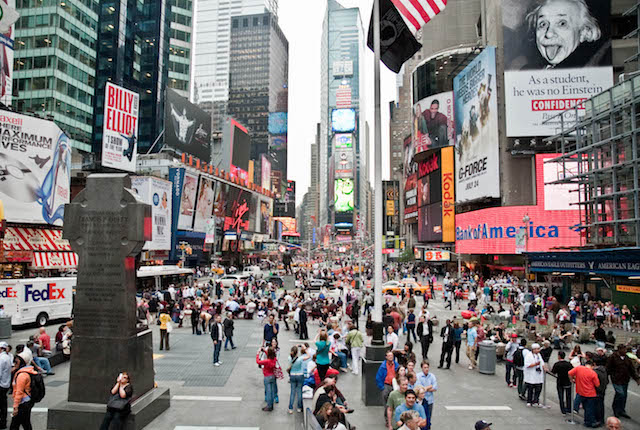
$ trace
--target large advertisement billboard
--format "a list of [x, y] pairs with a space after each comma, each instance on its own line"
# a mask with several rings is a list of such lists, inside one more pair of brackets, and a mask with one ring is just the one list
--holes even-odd
[[488, 46], [465, 69], [454, 78], [456, 141], [456, 203], [462, 203], [484, 198], [500, 198], [498, 120], [496, 80], [496, 48]]
[[7, 106], [11, 106], [12, 102], [14, 50], [14, 41], [15, 23], [18, 19], [19, 15], [15, 8], [15, 0], [0, 0], [0, 49], [1, 53], [0, 66], [0, 101]]
[[332, 126], [332, 131], [340, 133], [348, 133], [354, 131], [356, 127], [356, 114], [355, 109], [351, 109], [334, 109], [331, 116]]
[[414, 104], [413, 111], [413, 122], [412, 135], [416, 154], [431, 149], [455, 145], [454, 105], [452, 92], [445, 92], [427, 97]]
[[335, 137], [335, 147], [337, 150], [340, 149], [348, 149], [353, 148], [353, 141], [354, 139], [353, 134], [336, 134]]
[[336, 212], [353, 212], [355, 201], [354, 203], [355, 188], [353, 179], [339, 178], [335, 180], [334, 204]]
[[102, 140], [102, 166], [133, 172], [136, 172], [139, 105], [139, 94], [121, 87], [107, 81], [105, 89], [104, 112]]
[[231, 161], [230, 172], [232, 177], [239, 178], [244, 180], [248, 180], [249, 161], [251, 150], [251, 142], [248, 130], [236, 121], [232, 119], [230, 121], [232, 141], [231, 142]]
[[353, 178], [354, 160], [354, 156], [353, 149], [347, 149], [345, 150], [336, 150], [335, 155], [335, 178]]
[[[546, 120], [613, 86], [611, 31], [610, 18], [611, 0], [547, 0], [542, 2], [535, 0], [504, 0], [502, 4], [505, 73], [506, 128], [508, 137], [548, 136], [556, 134], [560, 128], [560, 119], [544, 124]], [[573, 112], [562, 116], [566, 128], [572, 126], [576, 119]]]
[[235, 231], [239, 233], [243, 230], [248, 232], [250, 228], [251, 206], [252, 197], [250, 192], [233, 186], [229, 185], [226, 192], [225, 201], [225, 208], [224, 231]]
[[441, 176], [442, 198], [442, 242], [455, 242], [455, 201], [454, 156], [454, 147], [449, 147], [441, 149]]
[[271, 191], [271, 163], [268, 159], [266, 155], [262, 154], [261, 157], [261, 188]]
[[211, 119], [210, 115], [178, 94], [178, 93], [167, 87], [166, 92], [165, 115], [165, 125], [164, 140], [166, 145], [181, 151], [195, 156], [207, 163], [211, 163]]
[[171, 250], [171, 219], [172, 197], [172, 182], [167, 181], [153, 177], [132, 177], [131, 182], [133, 190], [144, 203], [151, 205], [152, 211], [152, 240], [146, 242], [143, 248], [145, 250]]
[[418, 221], [417, 182], [417, 174], [412, 174], [406, 178], [405, 183], [404, 195], [405, 199], [405, 208], [404, 219], [406, 223], [415, 223]]
[[201, 176], [198, 191], [197, 203], [195, 209], [195, 213], [193, 226], [193, 230], [199, 232], [206, 232], [206, 222], [212, 215], [215, 196], [214, 189], [214, 183], [211, 179]]
[[182, 189], [178, 221], [178, 229], [183, 230], [191, 230], [193, 223], [194, 211], [196, 204], [196, 197], [198, 189], [198, 175], [190, 172], [185, 172], [183, 179], [183, 187]]
[[2, 147], [0, 154], [0, 199], [4, 206], [5, 218], [8, 222], [63, 225], [64, 205], [70, 202], [71, 145], [67, 137], [54, 122], [27, 116], [8, 111], [0, 111], [0, 139]]
[[399, 185], [398, 181], [383, 181], [384, 216], [383, 217], [383, 235], [388, 236], [398, 236], [400, 232], [399, 205]]
[[270, 134], [274, 135], [278, 135], [287, 134], [288, 124], [288, 112], [275, 112], [273, 113], [269, 113], [268, 122], [268, 130]]
[[[560, 189], [557, 185], [545, 184], [545, 174], [549, 180], [550, 174], [544, 162], [558, 156], [557, 154], [537, 154], [536, 159], [536, 191], [537, 201], [535, 206], [518, 206], [489, 208], [456, 215], [456, 252], [464, 254], [516, 254], [518, 250], [517, 237], [528, 236], [521, 252], [546, 252], [580, 246], [581, 242], [580, 232], [574, 227], [580, 222], [580, 211], [573, 206], [557, 210], [548, 208], [556, 208], [555, 200], [570, 200], [572, 193], [567, 189]], [[524, 223], [525, 216], [529, 216], [529, 221]], [[547, 201], [551, 195], [554, 201]]]

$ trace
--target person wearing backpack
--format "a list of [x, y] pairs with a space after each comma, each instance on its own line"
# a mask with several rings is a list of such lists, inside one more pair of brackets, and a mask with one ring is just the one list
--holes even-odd
[[31, 413], [34, 403], [39, 402], [44, 396], [44, 383], [41, 375], [30, 365], [22, 365], [22, 361], [18, 360], [20, 368], [16, 372], [13, 381], [13, 409], [10, 430], [17, 430], [21, 427], [25, 430], [32, 430], [31, 421]]
[[526, 400], [525, 394], [524, 379], [524, 355], [526, 351], [525, 348], [527, 343], [526, 339], [521, 339], [520, 345], [513, 355], [514, 376], [514, 380], [513, 384], [517, 386], [519, 396], [521, 400]]

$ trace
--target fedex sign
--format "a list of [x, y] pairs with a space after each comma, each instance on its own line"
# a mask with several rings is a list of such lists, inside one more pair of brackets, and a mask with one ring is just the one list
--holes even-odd
[[1, 291], [0, 292], [0, 298], [17, 298], [17, 290], [10, 286], [5, 289]]
[[56, 288], [56, 283], [48, 283], [43, 287], [37, 287], [32, 284], [25, 284], [25, 302], [33, 301], [33, 302], [63, 299], [65, 298], [65, 293], [64, 288]]

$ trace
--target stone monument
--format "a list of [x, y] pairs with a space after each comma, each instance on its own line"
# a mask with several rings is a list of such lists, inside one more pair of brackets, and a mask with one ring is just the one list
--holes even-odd
[[86, 187], [65, 209], [63, 237], [69, 240], [72, 248], [79, 256], [77, 287], [74, 304], [74, 318], [68, 400], [49, 410], [47, 428], [57, 430], [98, 429], [103, 418], [111, 390], [119, 373], [125, 371], [130, 374], [135, 398], [126, 429], [140, 429], [169, 407], [169, 390], [154, 388], [152, 334], [150, 329], [139, 331], [136, 327], [136, 310], [135, 257], [141, 250], [146, 240], [151, 240], [151, 206], [138, 201], [130, 190], [131, 182], [127, 174], [91, 174], [87, 180]]

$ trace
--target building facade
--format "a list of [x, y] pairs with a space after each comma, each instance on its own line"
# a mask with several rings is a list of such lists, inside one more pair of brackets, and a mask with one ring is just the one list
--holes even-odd
[[169, 87], [175, 90], [183, 97], [190, 99], [191, 81], [191, 74], [192, 70], [191, 63], [192, 54], [193, 24], [193, 1], [189, 0], [170, 0], [170, 23], [169, 56], [169, 64], [168, 83]]

